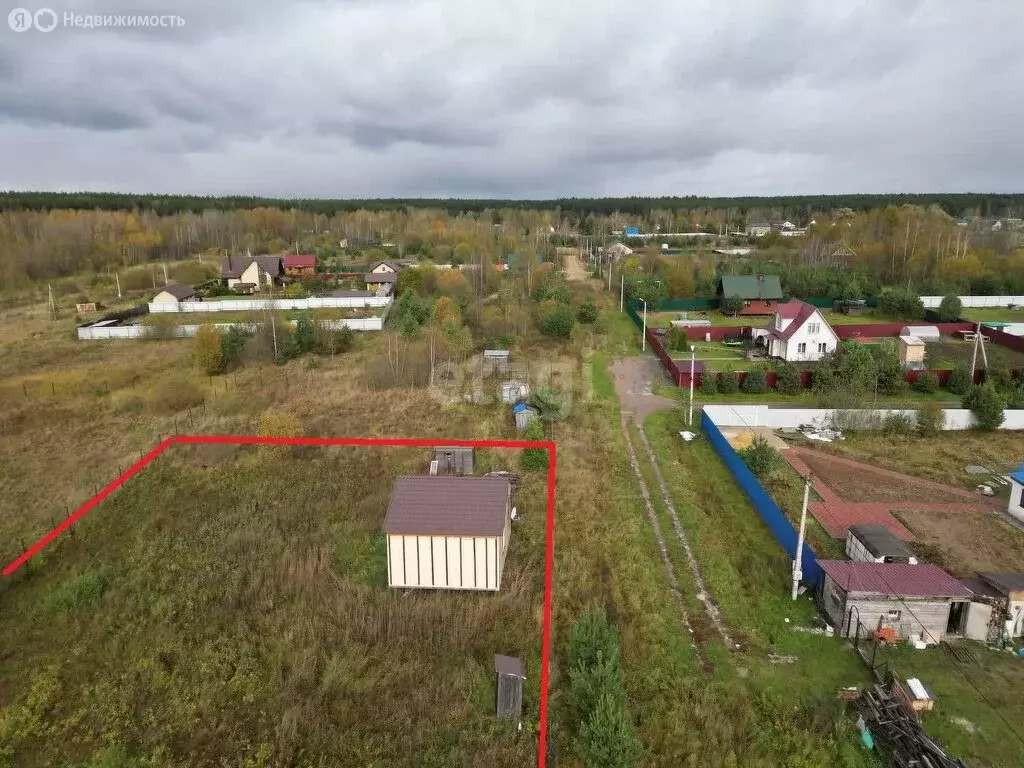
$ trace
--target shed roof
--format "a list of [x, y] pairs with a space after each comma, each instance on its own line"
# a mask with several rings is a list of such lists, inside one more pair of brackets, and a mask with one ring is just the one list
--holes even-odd
[[908, 346], [912, 346], [916, 347], [921, 346], [925, 346], [925, 342], [917, 336], [907, 335], [902, 335], [899, 337], [901, 342]]
[[867, 523], [851, 525], [848, 530], [848, 534], [853, 535], [876, 557], [913, 557], [913, 554], [903, 541], [898, 538], [884, 525]]
[[518, 413], [522, 412], [529, 411], [537, 412], [537, 409], [524, 402], [520, 402], [513, 405], [512, 410], [513, 413]]
[[[684, 359], [677, 359], [673, 360], [679, 368], [680, 372], [688, 375], [691, 371], [691, 361], [688, 357]], [[692, 362], [694, 374], [701, 373], [705, 370], [705, 363], [703, 360], [695, 359]]]
[[163, 287], [162, 292], [165, 292], [173, 296], [179, 300], [187, 299], [196, 295], [196, 291], [190, 285], [179, 283], [170, 283]]
[[1001, 591], [1005, 594], [1011, 592], [1020, 591], [1024, 591], [1024, 573], [1000, 572], [978, 572], [981, 578]]
[[1024, 462], [1008, 476], [1014, 481], [1021, 484], [1024, 484]]
[[509, 484], [506, 478], [494, 476], [477, 477], [459, 476], [403, 476], [396, 479], [383, 527], [384, 532], [390, 534], [448, 535], [459, 536], [496, 536], [503, 533], [508, 504]]
[[395, 283], [397, 280], [397, 273], [387, 272], [389, 273], [369, 273], [365, 274], [364, 279], [366, 283]]
[[960, 583], [972, 592], [976, 596], [995, 598], [999, 598], [1004, 597], [1004, 593], [987, 582], [980, 578], [969, 578], [959, 578]]
[[858, 562], [834, 560], [819, 560], [819, 564], [825, 573], [833, 579], [839, 587], [848, 592], [879, 594], [900, 597], [971, 598], [971, 592], [948, 573], [934, 564], [919, 564]]
[[520, 658], [501, 655], [494, 655], [494, 667], [497, 674], [506, 675], [518, 677], [522, 679], [526, 678], [524, 664]]
[[759, 277], [754, 275], [746, 275], [742, 276], [722, 276], [720, 286], [723, 297], [738, 296], [744, 299], [781, 299], [783, 295], [778, 275], [764, 275]]

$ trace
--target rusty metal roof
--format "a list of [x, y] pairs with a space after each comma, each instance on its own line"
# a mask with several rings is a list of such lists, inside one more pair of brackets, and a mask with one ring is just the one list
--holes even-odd
[[405, 476], [397, 478], [391, 497], [383, 528], [384, 532], [390, 534], [474, 536], [500, 536], [504, 530], [508, 510], [509, 486], [508, 480], [502, 477], [428, 476]]

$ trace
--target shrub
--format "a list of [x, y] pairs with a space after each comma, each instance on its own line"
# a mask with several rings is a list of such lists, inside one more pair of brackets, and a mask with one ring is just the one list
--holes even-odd
[[916, 416], [917, 433], [924, 437], [931, 437], [941, 431], [944, 425], [944, 413], [940, 406], [936, 405], [931, 405], [918, 410]]
[[1014, 386], [1014, 380], [1012, 370], [1005, 365], [997, 365], [989, 368], [986, 372], [986, 381], [991, 381], [998, 390], [1011, 390]]
[[735, 373], [730, 371], [721, 373], [718, 385], [719, 392], [723, 394], [733, 394], [737, 392], [738, 386], [737, 379]]
[[109, 584], [109, 579], [105, 571], [87, 571], [71, 577], [64, 581], [52, 592], [47, 597], [45, 603], [49, 610], [60, 612], [66, 612], [80, 609], [99, 599], [107, 591]]
[[879, 360], [876, 374], [877, 390], [880, 394], [889, 395], [898, 394], [905, 386], [904, 374], [898, 357], [886, 354]]
[[556, 308], [542, 315], [540, 322], [540, 330], [546, 335], [566, 338], [570, 336], [574, 325], [574, 320], [570, 308], [564, 304], [559, 304]]
[[591, 300], [584, 300], [579, 306], [577, 310], [577, 319], [582, 323], [592, 323], [597, 320], [599, 312], [596, 306]]
[[878, 296], [878, 308], [884, 314], [897, 319], [908, 320], [921, 320], [924, 315], [923, 303], [919, 297], [912, 293], [903, 289], [891, 287], [886, 287], [881, 290]]
[[1024, 409], [1024, 381], [1020, 381], [1009, 393], [1008, 404], [1008, 408], [1019, 409]]
[[167, 413], [176, 413], [202, 404], [204, 398], [203, 393], [198, 384], [183, 375], [172, 375], [162, 379], [157, 386], [153, 394], [153, 403], [156, 408]]
[[986, 430], [993, 430], [998, 428], [1005, 419], [1004, 409], [1006, 404], [995, 388], [989, 381], [979, 386], [972, 387], [964, 397], [962, 403], [963, 407], [971, 410], [977, 420], [979, 429]]
[[685, 329], [671, 326], [667, 331], [664, 337], [664, 342], [667, 349], [679, 351], [684, 351], [688, 350], [689, 342]]
[[962, 303], [959, 297], [955, 295], [947, 295], [942, 299], [937, 311], [941, 321], [946, 322], [952, 322], [958, 320], [962, 312]]
[[758, 434], [747, 448], [738, 451], [741, 458], [753, 474], [761, 479], [768, 477], [779, 465], [780, 458], [777, 452], [771, 447], [763, 436]]
[[[536, 470], [545, 469], [548, 464], [547, 449], [539, 448], [525, 448], [520, 455], [520, 467], [525, 470]], [[524, 439], [529, 440], [545, 440], [543, 428], [540, 421], [534, 420], [528, 424], [524, 432]]]
[[916, 424], [915, 418], [905, 413], [892, 412], [885, 415], [882, 425], [882, 430], [885, 435], [890, 436], [906, 436], [914, 433]]
[[619, 638], [617, 630], [609, 621], [604, 607], [595, 601], [580, 613], [572, 629], [570, 638], [569, 661], [571, 667], [583, 666], [588, 667], [597, 663], [599, 657], [609, 661], [618, 661]]
[[776, 370], [776, 383], [775, 390], [781, 394], [788, 395], [796, 394], [801, 388], [801, 378], [799, 370], [794, 366], [787, 364], [780, 364]]
[[302, 429], [301, 424], [297, 417], [287, 411], [270, 409], [261, 414], [258, 434], [263, 437], [297, 437], [302, 435]]
[[740, 296], [729, 296], [724, 299], [721, 306], [722, 312], [736, 316], [738, 312], [744, 308], [745, 302]]
[[914, 389], [923, 393], [935, 393], [939, 388], [939, 380], [936, 374], [929, 372], [924, 372], [918, 376], [913, 385]]
[[742, 384], [742, 389], [745, 393], [754, 394], [760, 394], [765, 392], [767, 388], [764, 369], [756, 368], [747, 372]]
[[700, 385], [699, 390], [701, 394], [708, 395], [713, 395], [717, 394], [718, 390], [717, 373], [705, 370], [700, 375]]
[[193, 358], [197, 366], [210, 377], [222, 373], [224, 369], [223, 342], [221, 331], [215, 326], [211, 324], [204, 324], [197, 331], [193, 344]]
[[248, 333], [244, 330], [234, 325], [225, 332], [221, 334], [221, 345], [222, 371], [226, 371], [230, 370], [238, 364], [242, 352], [249, 337]]
[[582, 725], [578, 739], [578, 750], [586, 765], [592, 768], [631, 768], [636, 765], [641, 749], [634, 725], [628, 712], [623, 703], [610, 694], [605, 694], [600, 699], [597, 706], [589, 718]]
[[295, 320], [294, 339], [300, 353], [308, 353], [314, 349], [316, 341], [316, 330], [311, 312], [307, 310], [296, 313]]
[[292, 283], [285, 287], [283, 294], [287, 298], [292, 298], [297, 299], [306, 297], [307, 293], [301, 283]]
[[959, 395], [966, 395], [973, 384], [971, 373], [965, 366], [956, 366], [953, 370], [949, 378], [946, 386], [952, 392]]

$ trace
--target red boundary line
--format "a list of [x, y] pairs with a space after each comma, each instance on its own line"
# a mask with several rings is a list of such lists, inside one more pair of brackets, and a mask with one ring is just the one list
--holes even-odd
[[445, 446], [492, 448], [540, 448], [548, 451], [547, 502], [545, 546], [545, 566], [538, 752], [538, 768], [545, 768], [547, 735], [551, 618], [555, 488], [557, 464], [557, 447], [553, 441], [505, 440], [468, 440], [433, 438], [321, 438], [214, 435], [186, 435], [165, 439], [122, 474], [77, 509], [58, 525], [43, 536], [27, 550], [3, 569], [4, 578], [12, 574], [128, 480], [150, 464], [156, 458], [174, 444], [248, 444], [331, 446], [422, 447]]

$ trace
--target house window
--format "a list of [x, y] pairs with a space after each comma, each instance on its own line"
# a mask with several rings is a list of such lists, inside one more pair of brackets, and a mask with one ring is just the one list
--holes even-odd
[[797, 353], [802, 355], [807, 353], [806, 352], [806, 347], [807, 347], [806, 343], [798, 343], [797, 348]]
[[818, 344], [818, 353], [821, 354], [825, 354], [827, 351], [827, 347], [826, 343], [822, 342]]
[[808, 333], [812, 335], [816, 334], [820, 332], [820, 323], [809, 323], [807, 327]]

